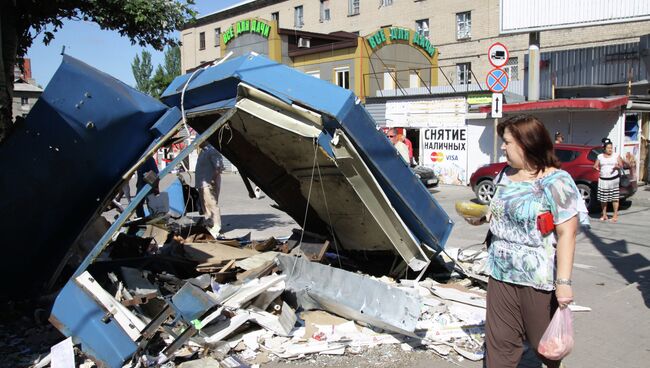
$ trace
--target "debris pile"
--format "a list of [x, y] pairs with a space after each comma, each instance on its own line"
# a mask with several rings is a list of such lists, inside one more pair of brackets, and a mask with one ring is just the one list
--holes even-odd
[[[317, 354], [334, 355], [357, 354], [381, 345], [395, 345], [406, 351], [428, 349], [443, 357], [454, 356], [474, 360], [482, 360], [485, 316], [485, 292], [479, 288], [468, 289], [471, 283], [467, 278], [458, 283], [442, 284], [432, 280], [395, 280], [386, 276], [378, 278], [328, 265], [338, 255], [328, 252], [329, 241], [305, 241], [306, 247], [294, 240], [299, 232], [286, 239], [271, 238], [258, 242], [244, 238], [215, 240], [200, 231], [184, 238], [170, 234], [162, 246], [151, 245], [162, 236], [149, 227], [139, 235], [120, 233], [98, 260], [64, 287], [59, 298], [76, 304], [56, 303], [50, 320], [60, 331], [73, 338], [67, 346], [70, 352], [74, 343], [80, 352], [99, 366], [174, 366], [184, 362], [200, 360], [209, 366], [246, 367], [271, 361], [301, 359]], [[42, 363], [60, 358], [54, 350]]]

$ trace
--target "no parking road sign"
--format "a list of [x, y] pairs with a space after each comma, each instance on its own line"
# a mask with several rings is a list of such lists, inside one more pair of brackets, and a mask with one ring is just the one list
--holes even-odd
[[495, 68], [488, 73], [486, 79], [486, 84], [490, 91], [497, 93], [503, 93], [507, 88], [509, 80], [508, 74], [504, 70], [499, 68]]

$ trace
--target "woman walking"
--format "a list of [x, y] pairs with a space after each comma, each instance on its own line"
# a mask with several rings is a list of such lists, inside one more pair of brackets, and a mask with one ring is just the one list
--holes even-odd
[[[502, 122], [496, 128], [503, 141], [502, 148], [505, 152], [508, 164], [497, 185], [488, 216], [479, 221], [468, 221], [474, 225], [489, 221], [492, 238], [488, 251], [487, 269], [490, 275], [487, 294], [486, 335], [486, 367], [491, 368], [516, 368], [523, 354], [523, 340], [526, 339], [535, 351], [557, 308], [566, 308], [573, 300], [571, 281], [576, 234], [579, 222], [588, 224], [587, 210], [574, 182], [568, 173], [559, 169], [560, 165], [553, 152], [553, 141], [542, 123], [532, 116], [525, 115], [512, 118]], [[559, 367], [561, 362], [547, 359], [539, 355], [540, 359], [550, 368]]]
[[607, 210], [608, 203], [611, 202], [614, 212], [610, 222], [616, 222], [618, 221], [620, 173], [623, 165], [623, 161], [618, 154], [613, 152], [613, 146], [612, 141], [608, 138], [602, 139], [604, 152], [598, 155], [594, 165], [594, 169], [600, 171], [599, 179], [598, 183], [597, 200], [601, 203], [602, 211], [601, 221], [608, 221]]

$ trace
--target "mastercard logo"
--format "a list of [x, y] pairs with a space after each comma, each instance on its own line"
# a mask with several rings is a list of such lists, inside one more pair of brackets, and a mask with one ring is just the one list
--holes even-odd
[[431, 155], [431, 161], [434, 162], [442, 162], [444, 159], [444, 154], [441, 152], [432, 152]]

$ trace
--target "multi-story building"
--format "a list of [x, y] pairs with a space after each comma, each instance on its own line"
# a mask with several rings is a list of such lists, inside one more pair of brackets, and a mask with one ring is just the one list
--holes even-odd
[[[618, 94], [649, 95], [648, 70], [648, 41], [642, 37], [650, 33], [650, 3], [632, 3], [622, 0], [596, 0], [589, 2], [514, 0], [311, 0], [246, 0], [226, 9], [200, 17], [181, 31], [183, 71], [188, 71], [232, 52], [235, 56], [254, 51], [314, 76], [353, 90], [362, 100], [379, 125], [413, 128], [406, 131], [422, 163], [438, 166], [440, 157], [455, 158], [457, 162], [441, 172], [464, 183], [471, 172], [481, 164], [498, 159], [492, 121], [484, 111], [478, 112], [477, 106], [492, 100], [487, 93], [486, 76], [493, 67], [489, 61], [488, 49], [495, 41], [503, 44], [509, 49], [509, 58], [503, 68], [509, 76], [506, 103], [521, 102], [534, 95], [542, 99], [582, 97], [598, 98]], [[622, 149], [626, 117], [618, 115], [622, 104], [601, 112], [609, 115], [598, 129], [587, 127], [592, 115], [572, 116], [572, 105], [568, 103], [559, 116], [549, 116], [549, 131], [563, 131], [570, 143], [598, 142], [596, 135], [612, 136]], [[440, 154], [429, 149], [433, 128], [461, 129], [456, 135], [476, 144], [467, 144], [465, 152]], [[528, 75], [540, 75], [539, 83], [533, 83], [535, 94], [528, 94]], [[537, 105], [518, 107], [512, 111], [535, 111]], [[636, 121], [640, 127], [645, 120], [640, 112]], [[588, 113], [601, 114], [588, 106]], [[529, 69], [531, 54], [534, 61]]]
[[22, 68], [18, 65], [15, 66], [14, 71], [14, 90], [12, 102], [12, 116], [14, 120], [19, 116], [23, 117], [27, 115], [42, 93], [43, 89], [37, 86], [31, 74], [31, 59], [25, 58], [23, 62]]

